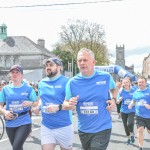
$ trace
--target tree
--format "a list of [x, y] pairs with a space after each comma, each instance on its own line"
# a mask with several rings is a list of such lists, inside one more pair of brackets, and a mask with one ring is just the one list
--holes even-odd
[[65, 25], [61, 26], [60, 39], [60, 45], [63, 45], [64, 51], [68, 51], [71, 52], [73, 58], [76, 59], [77, 54], [80, 49], [84, 47], [93, 50], [94, 53], [97, 61], [97, 65], [108, 65], [109, 63], [109, 58], [108, 51], [106, 47], [104, 37], [105, 37], [105, 33], [103, 28], [101, 25], [94, 23], [88, 23], [88, 21], [75, 20], [68, 20], [66, 27]]

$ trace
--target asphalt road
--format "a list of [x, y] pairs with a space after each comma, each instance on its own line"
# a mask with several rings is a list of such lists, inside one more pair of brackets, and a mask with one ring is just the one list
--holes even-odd
[[[111, 113], [113, 122], [113, 125], [111, 139], [108, 148], [108, 150], [138, 150], [137, 141], [137, 137], [135, 143], [131, 145], [128, 145], [126, 144], [127, 138], [126, 138], [123, 126], [121, 119], [118, 119], [118, 115], [117, 115], [116, 111], [115, 111]], [[38, 116], [33, 115], [32, 120], [33, 118], [32, 134], [33, 135], [29, 136], [24, 145], [24, 150], [28, 150], [32, 149], [37, 150], [41, 150], [40, 141], [40, 127], [41, 117], [40, 115]], [[77, 132], [77, 119], [76, 114], [73, 118], [74, 129], [75, 141], [74, 139], [73, 149], [76, 150], [81, 150], [81, 145]], [[5, 132], [4, 136], [0, 142], [0, 149], [3, 150], [11, 150], [11, 147], [8, 139], [6, 134]], [[150, 150], [150, 135], [145, 131], [144, 149], [145, 150]], [[56, 150], [59, 150], [59, 147], [57, 146]], [[136, 133], [136, 125], [135, 127], [135, 135]]]

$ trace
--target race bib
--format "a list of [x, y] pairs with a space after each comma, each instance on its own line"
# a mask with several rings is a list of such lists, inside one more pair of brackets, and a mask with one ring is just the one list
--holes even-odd
[[125, 99], [124, 102], [125, 105], [129, 105], [131, 101], [131, 99]]
[[11, 105], [10, 103], [9, 106], [9, 110], [12, 111], [18, 111], [23, 110], [22, 104], [19, 104], [19, 101], [12, 101]]
[[98, 107], [97, 103], [91, 102], [85, 102], [81, 104], [80, 107], [80, 113], [86, 115], [86, 114], [91, 115], [99, 114], [98, 113]]
[[140, 106], [145, 106], [143, 105], [147, 104], [146, 100], [142, 99], [137, 103], [139, 107]]

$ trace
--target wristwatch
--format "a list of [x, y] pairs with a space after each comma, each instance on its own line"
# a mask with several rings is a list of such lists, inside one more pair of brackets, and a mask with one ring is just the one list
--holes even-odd
[[59, 107], [58, 111], [62, 110], [62, 104], [59, 104], [58, 109]]

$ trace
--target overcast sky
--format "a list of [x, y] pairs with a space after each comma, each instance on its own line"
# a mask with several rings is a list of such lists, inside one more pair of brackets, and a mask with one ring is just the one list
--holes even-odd
[[[73, 0], [0, 0], [0, 24], [5, 23], [7, 26], [8, 36], [25, 36], [29, 38], [35, 42], [40, 38], [45, 39], [47, 49], [52, 50], [52, 45], [56, 43], [59, 39], [60, 26], [65, 25], [68, 19], [75, 19], [86, 20], [97, 23], [103, 26], [106, 34], [106, 43], [108, 48], [111, 53], [115, 54], [115, 48], [116, 44], [121, 45], [125, 45], [126, 54], [132, 50], [132, 55], [126, 55], [126, 65], [135, 65], [135, 71], [141, 72], [142, 62], [144, 57], [148, 56], [150, 44], [150, 21], [149, 17], [150, 11], [149, 6], [150, 0], [122, 0], [118, 1], [108, 0]], [[67, 4], [70, 3], [83, 3], [85, 4], [59, 5], [54, 4]], [[36, 7], [28, 7], [34, 5], [48, 5], [50, 6]], [[141, 52], [136, 52], [137, 49], [141, 49]], [[26, 7], [15, 7], [17, 6], [28, 6]], [[85, 2], [94, 2], [92, 3], [84, 3]], [[139, 61], [135, 61], [135, 59]]]

